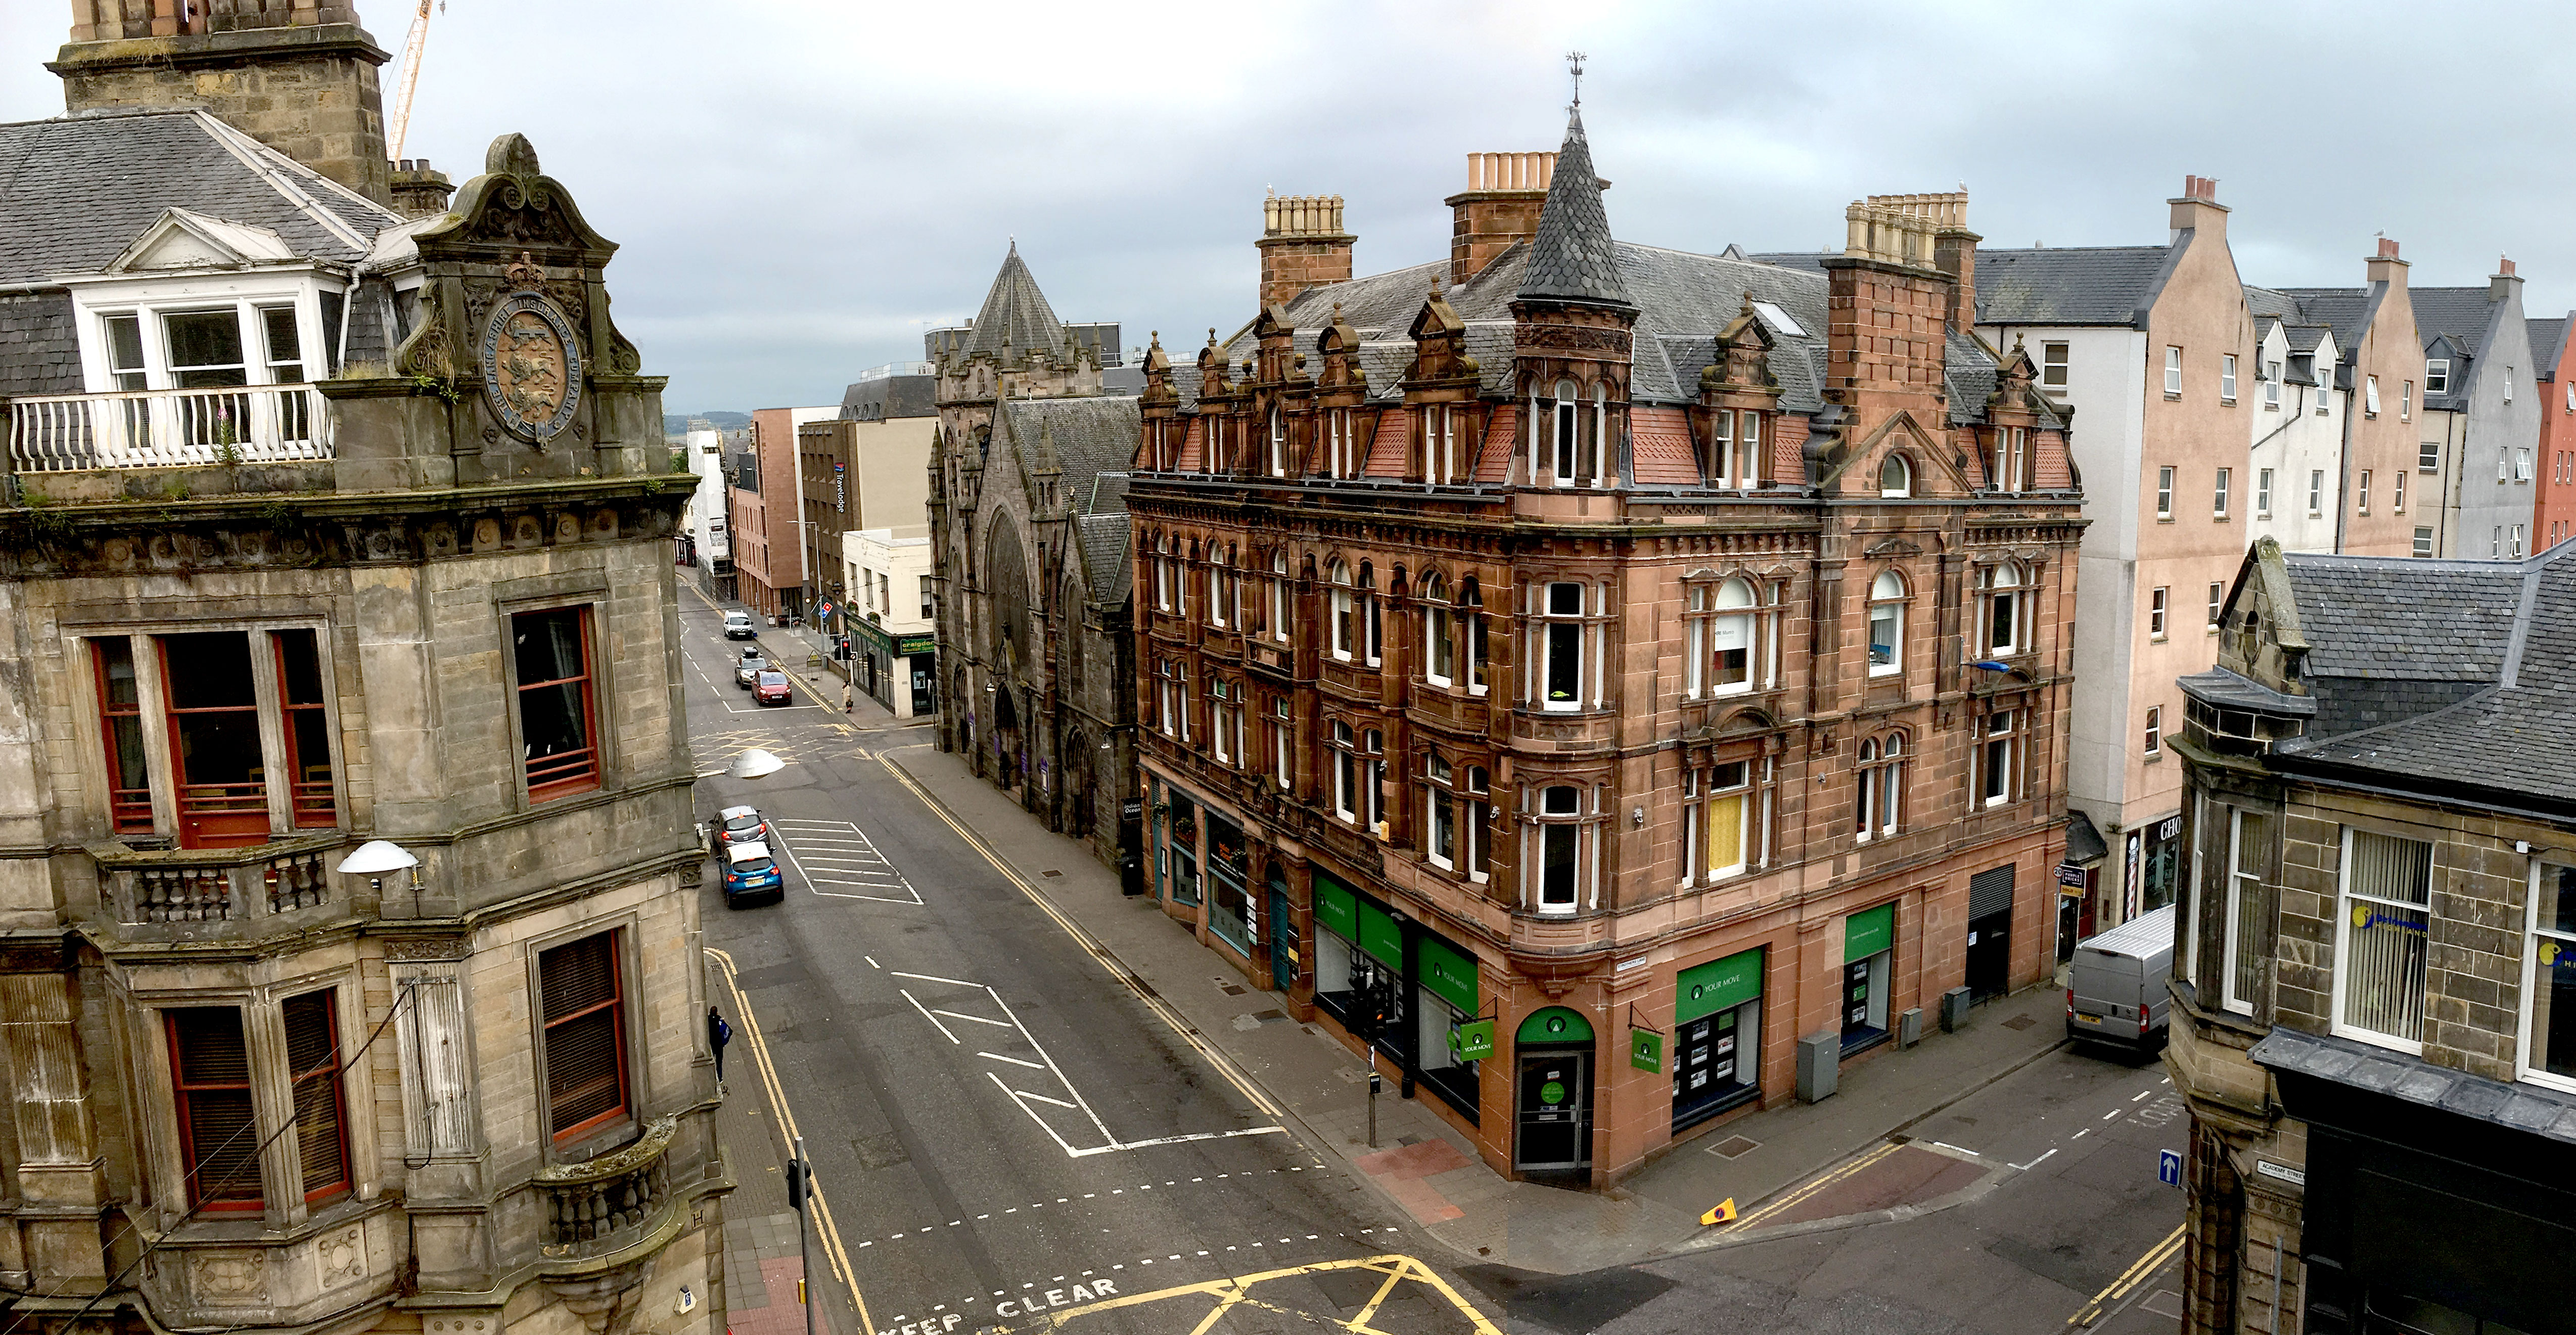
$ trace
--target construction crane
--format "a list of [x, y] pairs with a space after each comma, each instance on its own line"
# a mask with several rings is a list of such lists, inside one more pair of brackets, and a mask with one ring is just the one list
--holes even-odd
[[[400, 86], [395, 112], [387, 129], [389, 159], [401, 161], [423, 51], [434, 0], [420, 0], [409, 31], [402, 59]], [[444, 11], [444, 0], [435, 0], [440, 10]]]

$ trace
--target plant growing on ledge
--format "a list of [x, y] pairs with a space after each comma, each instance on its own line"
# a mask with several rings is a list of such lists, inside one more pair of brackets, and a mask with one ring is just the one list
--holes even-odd
[[435, 376], [424, 372], [416, 374], [412, 377], [414, 385], [420, 390], [439, 398], [450, 406], [460, 403], [461, 395], [454, 387], [452, 377]]

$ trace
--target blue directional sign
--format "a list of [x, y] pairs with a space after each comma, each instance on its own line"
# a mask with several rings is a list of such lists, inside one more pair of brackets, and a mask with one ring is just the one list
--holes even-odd
[[2182, 1173], [2182, 1157], [2179, 1151], [2168, 1149], [2159, 1151], [2158, 1179], [2161, 1184], [2169, 1186], [2180, 1186]]

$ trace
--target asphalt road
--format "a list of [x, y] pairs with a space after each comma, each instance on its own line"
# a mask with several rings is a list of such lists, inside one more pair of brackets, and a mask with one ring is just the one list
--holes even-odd
[[[1257, 1091], [1236, 1082], [1091, 955], [1067, 924], [1008, 882], [872, 755], [876, 747], [917, 742], [923, 733], [855, 731], [800, 673], [797, 705], [760, 707], [732, 679], [742, 643], [723, 639], [718, 611], [683, 590], [686, 671], [701, 820], [738, 801], [757, 805], [774, 822], [789, 884], [782, 904], [729, 909], [711, 866], [704, 890], [705, 947], [719, 967], [714, 995], [737, 1029], [727, 1071], [735, 1100], [774, 1091], [805, 1140], [830, 1222], [813, 1251], [819, 1308], [832, 1335], [1047, 1329], [1152, 1332], [1313, 1331], [1318, 1317], [1394, 1333], [1493, 1330], [1460, 1305], [1491, 1302], [1456, 1282], [1398, 1211], [1312, 1151]], [[780, 773], [746, 784], [720, 774], [733, 753], [756, 744], [790, 761]], [[782, 1156], [778, 1144], [729, 1146], [737, 1174], [763, 1173]], [[844, 1278], [824, 1286], [827, 1256]]]
[[1511, 1329], [1610, 1335], [1699, 1335], [1712, 1329], [1891, 1334], [2147, 1335], [2177, 1328], [2180, 1261], [2175, 1249], [2183, 1208], [2181, 1189], [2158, 1181], [2159, 1150], [2182, 1150], [2188, 1121], [2158, 1062], [2115, 1061], [2072, 1046], [2057, 1051], [1911, 1128], [1905, 1142], [1880, 1146], [1817, 1179], [1779, 1194], [1745, 1217], [1747, 1224], [1811, 1229], [1563, 1280], [1478, 1280], [1494, 1295]]

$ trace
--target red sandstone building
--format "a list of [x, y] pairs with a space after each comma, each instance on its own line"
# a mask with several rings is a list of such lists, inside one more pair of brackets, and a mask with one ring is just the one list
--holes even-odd
[[1346, 1036], [1355, 1014], [1388, 1012], [1372, 1060], [1466, 1131], [1498, 1170], [1601, 1184], [1735, 1112], [1795, 1097], [1801, 1042], [1832, 1066], [1889, 1042], [1952, 987], [1992, 996], [2048, 978], [2053, 868], [2062, 859], [2064, 739], [2080, 497], [2055, 416], [2019, 349], [1992, 350], [1972, 334], [1974, 249], [1961, 195], [1878, 197], [1849, 209], [1844, 252], [1775, 264], [1614, 242], [1578, 119], [1559, 154], [1477, 154], [1449, 258], [1354, 281], [1338, 198], [1271, 201], [1259, 318], [1185, 368], [1152, 351], [1132, 480], [1138, 717], [1153, 895], [1220, 955]]

